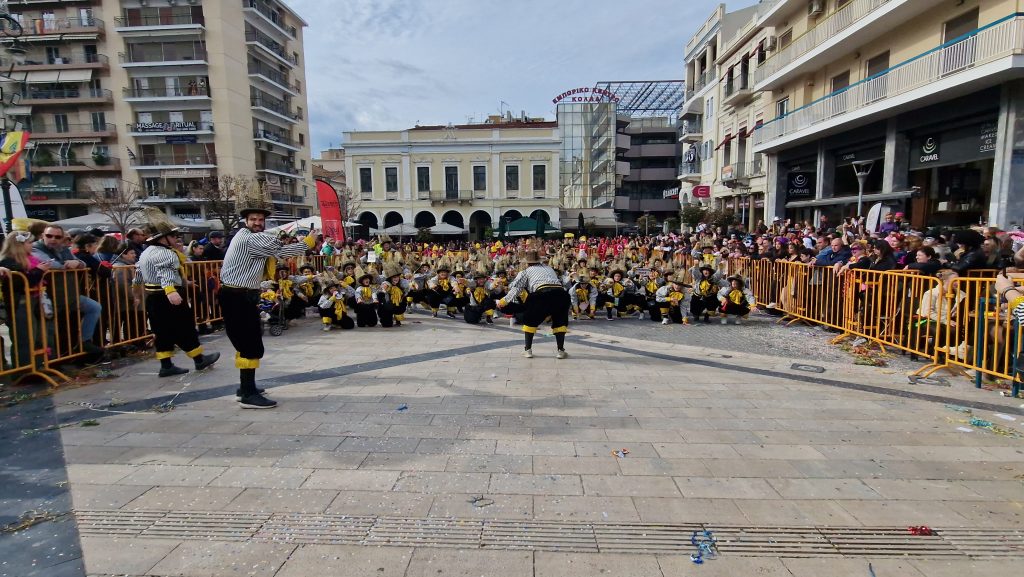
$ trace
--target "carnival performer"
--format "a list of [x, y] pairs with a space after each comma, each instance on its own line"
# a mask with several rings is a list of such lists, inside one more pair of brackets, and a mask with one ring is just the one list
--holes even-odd
[[324, 288], [318, 302], [318, 307], [324, 332], [328, 332], [335, 328], [347, 330], [355, 328], [355, 322], [348, 316], [346, 305], [347, 296], [346, 291], [352, 289], [347, 289], [336, 280], [327, 280], [323, 282]]
[[403, 274], [402, 267], [393, 261], [384, 265], [384, 280], [381, 284], [378, 294], [379, 309], [378, 309], [381, 326], [386, 328], [401, 326], [407, 306], [406, 296], [408, 292], [408, 283], [402, 278]]
[[597, 306], [598, 290], [591, 282], [590, 277], [585, 274], [581, 274], [574, 285], [570, 289], [570, 298], [574, 320], [578, 320], [581, 315], [584, 315], [591, 320], [595, 319]]
[[657, 292], [664, 285], [664, 281], [660, 277], [660, 271], [655, 263], [652, 263], [647, 279], [640, 279], [640, 292], [638, 296], [643, 304], [641, 315], [643, 319], [643, 312], [646, 312], [651, 320], [657, 322], [662, 320], [661, 307], [657, 300]]
[[159, 377], [169, 377], [189, 373], [188, 369], [174, 365], [172, 359], [177, 345], [193, 360], [196, 371], [212, 366], [220, 358], [220, 352], [204, 355], [199, 340], [193, 311], [184, 297], [182, 263], [173, 247], [180, 237], [180, 231], [171, 225], [164, 213], [158, 210], [146, 210], [150, 223], [150, 235], [146, 240], [147, 248], [137, 262], [134, 284], [143, 287], [145, 294], [145, 304], [150, 326], [155, 336], [156, 357], [160, 362]]
[[438, 266], [436, 275], [427, 282], [427, 298], [431, 308], [433, 317], [437, 317], [439, 309], [443, 304], [446, 308], [446, 313], [448, 317], [455, 318], [454, 293], [453, 283], [449, 276], [450, 272], [450, 267], [444, 263]]
[[258, 183], [249, 190], [238, 192], [236, 199], [237, 210], [244, 221], [244, 227], [236, 232], [227, 249], [221, 271], [221, 286], [219, 297], [227, 335], [236, 350], [235, 363], [240, 372], [240, 388], [236, 391], [243, 409], [266, 409], [275, 407], [278, 403], [265, 397], [255, 384], [255, 374], [264, 352], [258, 305], [261, 281], [268, 275], [268, 266], [273, 269], [276, 259], [303, 256], [312, 245], [313, 235], [306, 236], [306, 243], [284, 244], [272, 235], [265, 233], [265, 220], [270, 215], [268, 194]]
[[564, 359], [568, 356], [564, 347], [567, 330], [570, 302], [569, 296], [560, 283], [558, 277], [552, 268], [541, 263], [537, 251], [527, 251], [523, 260], [527, 268], [519, 273], [509, 285], [509, 294], [497, 302], [498, 308], [504, 308], [506, 304], [515, 302], [519, 297], [519, 291], [524, 290], [529, 293], [524, 317], [523, 328], [525, 340], [524, 357], [533, 358], [532, 343], [538, 327], [546, 318], [551, 317], [552, 331], [556, 339], [557, 350], [556, 359]]
[[756, 307], [756, 301], [752, 294], [745, 286], [744, 280], [738, 275], [728, 277], [729, 286], [723, 288], [719, 291], [718, 296], [721, 303], [721, 310], [723, 314], [721, 324], [727, 324], [729, 314], [734, 316], [734, 324], [739, 325], [742, 318], [746, 318]]
[[716, 314], [720, 306], [718, 293], [722, 286], [721, 278], [712, 266], [706, 263], [702, 263], [690, 271], [693, 278], [693, 290], [690, 301], [690, 314], [695, 322], [702, 316], [705, 323], [710, 323], [710, 314]]
[[493, 324], [495, 302], [491, 295], [491, 289], [488, 282], [488, 272], [482, 262], [474, 275], [474, 282], [469, 291], [469, 303], [465, 309], [464, 320], [470, 324], [479, 324], [482, 317], [487, 324]]
[[658, 289], [655, 296], [656, 303], [662, 324], [667, 325], [673, 323], [680, 324], [688, 324], [688, 319], [683, 313], [681, 309], [681, 305], [685, 297], [684, 293], [685, 287], [684, 283], [679, 278], [672, 277], [669, 282]]
[[372, 285], [377, 276], [372, 270], [369, 270], [358, 276], [358, 286], [354, 288], [355, 292], [355, 300], [354, 309], [356, 317], [356, 325], [359, 327], [372, 327], [376, 326], [378, 322], [377, 309], [378, 304], [377, 297], [377, 292]]
[[614, 320], [613, 312], [614, 310], [619, 318], [624, 317], [629, 301], [626, 291], [625, 273], [620, 269], [614, 269], [609, 272], [608, 276], [602, 283], [602, 293], [598, 298], [598, 304], [604, 306], [607, 314], [607, 320]]

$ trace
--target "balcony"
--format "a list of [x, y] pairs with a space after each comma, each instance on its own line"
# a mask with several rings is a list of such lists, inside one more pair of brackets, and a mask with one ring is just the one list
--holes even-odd
[[629, 174], [625, 176], [625, 181], [630, 182], [670, 181], [677, 179], [678, 173], [676, 168], [672, 167], [649, 167], [647, 168], [632, 168]]
[[182, 154], [178, 155], [169, 154], [163, 155], [141, 154], [130, 161], [130, 165], [138, 170], [153, 169], [177, 169], [202, 168], [211, 169], [216, 168], [216, 156], [203, 154], [191, 155]]
[[256, 15], [264, 22], [270, 25], [272, 29], [287, 37], [296, 38], [297, 31], [294, 26], [289, 26], [284, 20], [281, 14], [271, 9], [264, 0], [242, 0], [243, 12]]
[[616, 134], [616, 148], [619, 150], [627, 151], [631, 148], [632, 142], [630, 135], [626, 134]]
[[273, 202], [277, 202], [295, 204], [304, 204], [305, 200], [303, 196], [299, 195], [293, 195], [282, 193], [272, 193], [271, 198]]
[[258, 47], [273, 58], [291, 67], [295, 67], [298, 62], [296, 57], [287, 53], [285, 46], [275, 41], [269, 36], [257, 30], [250, 30], [245, 33], [245, 40], [247, 45]]
[[679, 142], [698, 142], [702, 140], [703, 132], [702, 121], [699, 117], [694, 119], [681, 121], [678, 133], [678, 138]]
[[205, 28], [205, 21], [201, 18], [195, 18], [190, 14], [176, 14], [160, 13], [151, 15], [129, 14], [123, 17], [115, 18], [115, 30], [125, 37], [159, 37], [163, 38], [178, 35], [194, 35], [201, 34]]
[[[717, 79], [717, 69], [713, 68], [703, 72], [695, 78], [692, 86], [689, 86], [685, 96], [684, 108], [689, 110], [692, 101], [699, 104], [695, 99], [710, 85], [714, 84]], [[699, 105], [696, 111], [700, 111]]]
[[917, 15], [935, 6], [934, 0], [853, 0], [838, 11], [833, 12], [791, 43], [781, 48], [753, 72], [754, 89], [759, 92], [777, 88], [795, 76], [818, 69], [839, 57], [854, 51], [851, 47], [863, 46], [899, 26], [912, 21]]
[[722, 102], [723, 106], [738, 106], [747, 103], [753, 98], [754, 94], [751, 83], [749, 81], [749, 75], [740, 74], [737, 76], [728, 78], [725, 83]]
[[147, 45], [129, 45], [129, 47], [140, 46], [139, 50], [119, 54], [121, 65], [126, 68], [163, 67], [174, 66], [207, 66], [207, 52], [199, 46], [190, 46], [186, 49], [173, 45]]
[[30, 131], [32, 140], [59, 139], [85, 139], [96, 140], [116, 136], [115, 125], [108, 123], [100, 123], [70, 124], [59, 125], [55, 123], [47, 123], [39, 121], [33, 121], [28, 129]]
[[284, 162], [266, 161], [268, 162], [257, 163], [256, 168], [256, 172], [267, 172], [288, 177], [298, 177], [301, 175], [301, 171], [292, 164]]
[[699, 183], [702, 177], [702, 169], [700, 161], [690, 163], [684, 162], [679, 165], [677, 173], [677, 178], [680, 180], [690, 182], [697, 182]]
[[250, 77], [260, 79], [274, 87], [294, 96], [301, 94], [301, 89], [297, 83], [290, 83], [287, 74], [273, 68], [261, 62], [249, 62], [248, 71]]
[[437, 204], [443, 205], [446, 204], [472, 204], [474, 198], [474, 194], [472, 190], [447, 190], [443, 191], [430, 191], [430, 200], [432, 205]]
[[267, 130], [260, 130], [256, 129], [253, 133], [254, 140], [258, 142], [265, 142], [274, 145], [278, 145], [294, 151], [298, 151], [302, 149], [290, 136]]
[[112, 92], [106, 89], [76, 88], [67, 89], [35, 90], [31, 89], [24, 93], [20, 101], [20, 105], [43, 106], [77, 105], [90, 104], [100, 104], [112, 102]]
[[149, 88], [123, 88], [123, 97], [125, 101], [130, 102], [162, 100], [166, 100], [170, 99], [179, 102], [184, 99], [196, 99], [209, 100], [210, 96], [207, 86], [185, 86]]
[[753, 163], [738, 162], [730, 165], [723, 166], [720, 174], [722, 183], [729, 187], [742, 186], [755, 176]]
[[302, 117], [285, 102], [267, 97], [258, 96], [251, 98], [251, 107], [254, 111], [263, 112], [274, 118], [282, 119], [291, 124], [297, 124]]
[[970, 93], [999, 82], [1008, 75], [1019, 74], [1024, 64], [1019, 60], [1024, 53], [1024, 17], [1010, 15], [955, 41], [949, 42], [894, 66], [876, 75], [833, 93], [764, 124], [754, 132], [754, 147], [756, 152], [773, 151], [783, 146], [825, 136], [843, 129], [853, 122], [864, 123], [908, 109]]
[[121, 172], [121, 167], [120, 162], [117, 158], [108, 159], [106, 164], [98, 165], [94, 162], [88, 162], [76, 160], [57, 158], [49, 165], [32, 164], [31, 169], [32, 173], [50, 173], [73, 172]]
[[33, 55], [27, 56], [24, 64], [13, 65], [13, 71], [54, 71], [88, 69], [106, 69], [110, 66], [108, 56], [101, 54], [78, 54], [65, 56], [44, 57], [40, 60], [35, 60]]
[[128, 123], [126, 127], [129, 134], [135, 137], [154, 136], [162, 137], [173, 135], [209, 135], [214, 133], [214, 126], [212, 122], [190, 120], [185, 121], [160, 121]]
[[[25, 19], [21, 21], [23, 32], [19, 40], [30, 42], [44, 42], [50, 40], [62, 40], [61, 35], [66, 39], [68, 35], [81, 35], [85, 37], [75, 39], [94, 39], [105, 32], [104, 22], [98, 18], [54, 17], [55, 18], [32, 19]], [[3, 36], [2, 41], [14, 40], [12, 38]]]

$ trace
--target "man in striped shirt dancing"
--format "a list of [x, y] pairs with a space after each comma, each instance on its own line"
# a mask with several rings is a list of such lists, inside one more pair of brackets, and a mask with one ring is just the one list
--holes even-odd
[[538, 327], [549, 317], [551, 318], [552, 330], [556, 339], [557, 347], [556, 359], [564, 359], [568, 356], [564, 348], [565, 337], [567, 330], [570, 304], [570, 297], [562, 285], [557, 273], [550, 267], [541, 263], [537, 251], [528, 251], [523, 258], [527, 268], [519, 273], [509, 286], [508, 294], [497, 302], [498, 308], [503, 308], [509, 303], [515, 302], [522, 290], [527, 290], [528, 294], [525, 304], [525, 314], [523, 326], [525, 341], [524, 357], [533, 359], [532, 343]]
[[219, 297], [227, 336], [236, 350], [235, 363], [240, 372], [240, 387], [236, 392], [242, 408], [251, 409], [266, 409], [275, 407], [277, 403], [265, 397], [262, 390], [256, 388], [255, 373], [264, 354], [259, 306], [260, 282], [267, 278], [268, 259], [280, 259], [305, 255], [308, 245], [303, 243], [284, 244], [272, 235], [264, 233], [266, 217], [271, 213], [263, 199], [239, 200], [239, 212], [245, 223], [232, 239], [225, 255], [221, 272], [221, 286]]

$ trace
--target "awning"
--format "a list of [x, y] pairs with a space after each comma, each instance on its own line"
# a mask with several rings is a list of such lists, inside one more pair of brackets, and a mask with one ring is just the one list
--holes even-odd
[[66, 82], [70, 83], [85, 82], [91, 81], [93, 76], [93, 70], [87, 69], [82, 70], [67, 70], [59, 71], [59, 75], [58, 82]]
[[8, 116], [31, 116], [32, 112], [32, 106], [9, 106], [4, 109], [4, 113]]
[[90, 81], [93, 76], [93, 71], [88, 69], [83, 70], [69, 70], [47, 71], [31, 71], [26, 73], [24, 82], [32, 84], [73, 83], [78, 83]]
[[[785, 208], [794, 208], [813, 207], [855, 204], [858, 199], [856, 195], [833, 198], [788, 202]], [[912, 197], [913, 191], [904, 191], [900, 192], [892, 192], [884, 193], [864, 194], [862, 198], [863, 203], [871, 203], [903, 199]]]

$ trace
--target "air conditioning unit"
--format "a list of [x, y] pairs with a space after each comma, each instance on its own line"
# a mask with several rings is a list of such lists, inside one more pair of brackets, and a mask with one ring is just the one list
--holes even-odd
[[823, 13], [825, 4], [824, 0], [812, 0], [808, 6], [808, 16], [815, 17]]
[[777, 48], [778, 40], [777, 36], [772, 35], [766, 37], [764, 41], [764, 49], [767, 51], [772, 51]]

